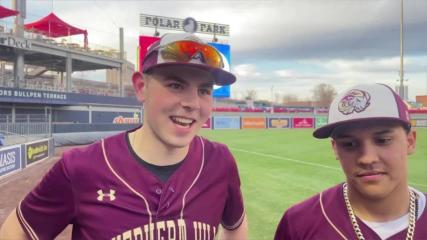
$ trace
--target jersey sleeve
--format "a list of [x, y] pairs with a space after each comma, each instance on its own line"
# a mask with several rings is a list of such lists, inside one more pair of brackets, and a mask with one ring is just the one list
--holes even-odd
[[278, 225], [275, 235], [274, 240], [278, 240], [293, 239], [290, 233], [288, 217], [288, 213], [285, 213], [282, 218]]
[[240, 187], [240, 180], [236, 163], [233, 157], [228, 148], [224, 147], [224, 151], [225, 157], [229, 163], [229, 169], [227, 169], [228, 173], [228, 189], [227, 194], [228, 194], [222, 218], [222, 226], [229, 230], [233, 230], [238, 228], [241, 224], [245, 215], [242, 193]]
[[39, 184], [24, 198], [17, 208], [16, 212], [19, 220], [25, 232], [30, 239], [54, 239], [68, 224], [72, 222], [75, 210], [75, 206], [73, 196], [73, 192], [69, 178], [67, 176], [63, 160], [65, 159], [60, 159], [43, 178]]

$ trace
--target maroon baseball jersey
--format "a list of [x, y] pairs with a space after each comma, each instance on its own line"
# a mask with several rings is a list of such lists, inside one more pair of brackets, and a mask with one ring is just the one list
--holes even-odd
[[196, 239], [201, 240], [214, 239], [220, 222], [227, 229], [235, 229], [242, 223], [244, 210], [237, 167], [233, 157], [225, 145], [208, 141], [200, 137], [195, 137], [190, 144], [189, 151], [179, 168], [164, 182], [140, 164], [130, 152], [125, 133], [108, 138], [82, 149], [75, 149], [65, 153], [62, 158], [46, 175], [35, 189], [26, 196], [17, 209], [17, 215], [27, 235], [33, 239], [52, 239], [69, 224], [73, 224], [72, 239], [115, 239], [168, 240]]
[[[328, 189], [321, 193], [308, 199], [290, 208], [286, 211], [279, 224], [275, 236], [275, 240], [280, 240], [285, 239], [289, 240], [296, 239], [308, 239], [312, 240], [317, 239], [357, 239], [348, 215], [347, 209], [345, 205], [343, 194], [342, 184], [341, 184]], [[427, 211], [424, 210], [422, 214], [416, 222], [414, 239], [427, 239]], [[360, 228], [365, 238], [372, 240], [382, 239], [361, 220], [357, 219]], [[391, 240], [406, 239], [407, 229], [405, 229], [387, 239]]]

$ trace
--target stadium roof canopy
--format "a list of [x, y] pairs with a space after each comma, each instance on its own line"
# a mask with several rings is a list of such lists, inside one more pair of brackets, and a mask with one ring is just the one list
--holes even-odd
[[4, 17], [14, 16], [18, 14], [20, 12], [10, 9], [6, 8], [0, 5], [0, 18], [6, 18]]
[[87, 37], [88, 33], [86, 30], [80, 29], [69, 24], [62, 20], [53, 13], [52, 13], [43, 18], [34, 22], [25, 24], [24, 27], [29, 30], [32, 30], [47, 36], [56, 38], [57, 37], [61, 37], [74, 35], [83, 34], [84, 38], [85, 48], [87, 45]]

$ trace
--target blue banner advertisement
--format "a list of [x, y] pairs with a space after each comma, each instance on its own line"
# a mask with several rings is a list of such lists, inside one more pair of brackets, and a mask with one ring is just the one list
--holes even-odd
[[268, 128], [290, 128], [290, 119], [288, 118], [269, 118], [268, 121]]
[[[225, 63], [227, 69], [228, 66], [228, 71], [230, 71], [230, 65], [231, 61], [230, 52], [230, 45], [226, 44], [214, 43], [209, 43], [209, 45], [213, 46], [220, 52], [221, 52], [227, 61], [227, 63]], [[215, 88], [213, 92], [213, 97], [216, 98], [229, 98], [230, 96], [230, 85], [226, 85], [228, 86], [220, 86], [222, 87], [215, 86]]]
[[19, 144], [18, 146], [6, 147], [0, 149], [0, 176], [2, 176], [15, 171], [21, 169], [21, 147]]
[[222, 117], [217, 116], [213, 117], [213, 129], [240, 129], [240, 117], [236, 116], [224, 116]]

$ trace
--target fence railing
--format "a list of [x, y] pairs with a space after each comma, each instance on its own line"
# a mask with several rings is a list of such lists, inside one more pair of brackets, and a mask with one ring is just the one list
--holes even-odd
[[47, 122], [38, 122], [32, 123], [34, 122], [27, 123], [29, 122], [9, 123], [0, 123], [0, 132], [4, 135], [10, 135], [31, 136], [37, 135], [40, 136], [50, 136], [51, 130], [50, 124]]
[[15, 122], [20, 123], [24, 122], [31, 123], [44, 123], [49, 122], [49, 120], [50, 116], [46, 114], [15, 114], [15, 115], [14, 119], [12, 114], [0, 114], [0, 123], [10, 123]]
[[10, 145], [11, 142], [24, 142], [30, 139], [41, 137], [47, 137], [51, 136], [52, 130], [51, 119], [51, 115], [45, 114], [16, 114], [13, 116], [10, 114], [0, 114], [0, 134], [5, 136], [7, 145]]

